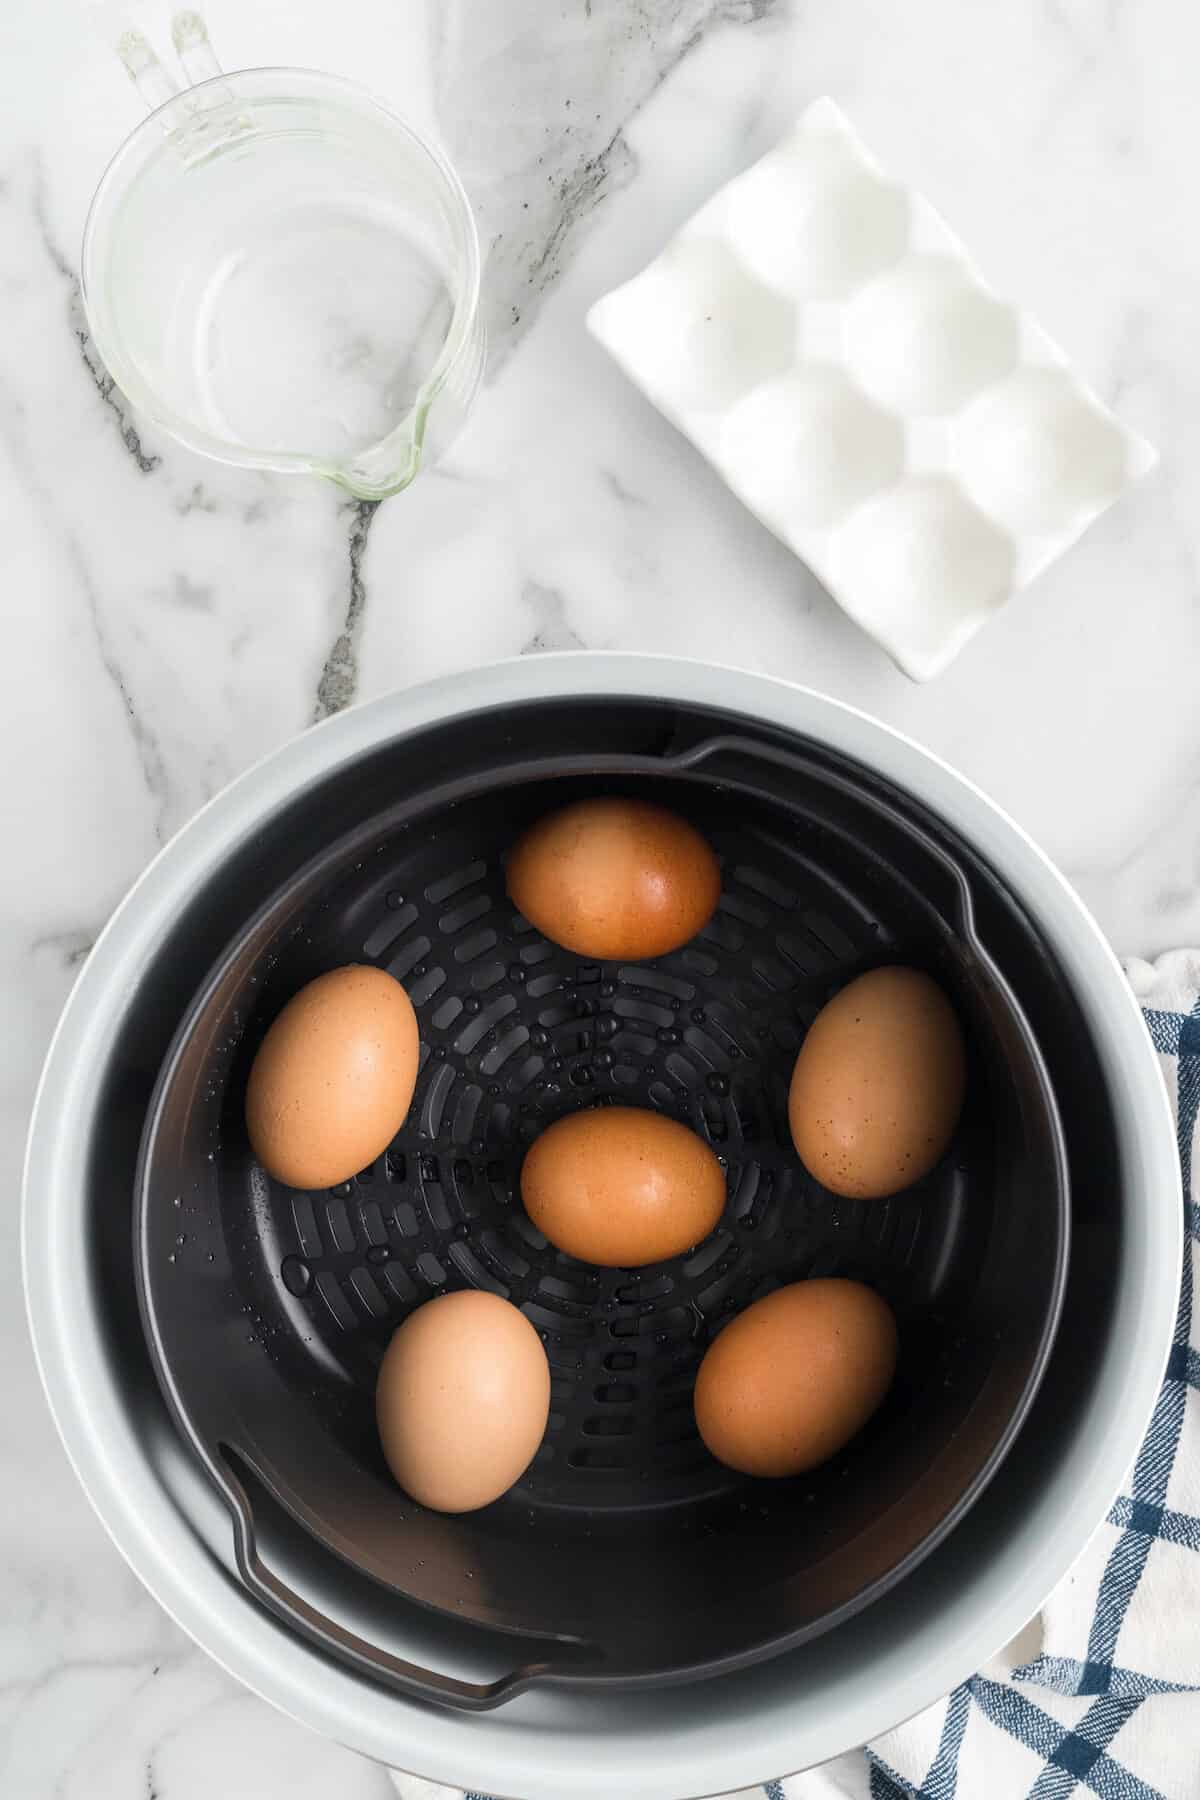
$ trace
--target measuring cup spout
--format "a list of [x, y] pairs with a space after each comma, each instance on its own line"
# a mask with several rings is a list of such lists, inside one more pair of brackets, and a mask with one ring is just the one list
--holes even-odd
[[442, 358], [407, 417], [383, 439], [336, 466], [319, 469], [360, 500], [380, 500], [407, 487], [425, 464], [436, 463], [459, 434], [479, 388], [486, 362], [487, 342], [483, 323], [476, 312], [453, 358]]

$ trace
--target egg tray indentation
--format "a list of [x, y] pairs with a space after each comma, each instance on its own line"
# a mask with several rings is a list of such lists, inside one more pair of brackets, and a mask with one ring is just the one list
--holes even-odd
[[[500, 849], [439, 865], [436, 844], [415, 860], [407, 846], [362, 874], [363, 893], [342, 896], [329, 923], [311, 920], [297, 949], [305, 968], [292, 975], [286, 949], [274, 976], [281, 997], [302, 974], [338, 961], [373, 960], [405, 982], [420, 1021], [421, 1069], [409, 1119], [385, 1156], [335, 1191], [307, 1194], [266, 1183], [259, 1195], [271, 1218], [255, 1239], [265, 1261], [248, 1277], [257, 1309], [271, 1290], [303, 1310], [314, 1361], [368, 1394], [391, 1331], [418, 1304], [453, 1287], [482, 1287], [516, 1302], [541, 1333], [552, 1369], [551, 1417], [543, 1446], [519, 1493], [548, 1506], [625, 1507], [698, 1498], [736, 1482], [707, 1455], [696, 1433], [690, 1396], [700, 1356], [724, 1321], [782, 1281], [835, 1272], [868, 1278], [900, 1308], [928, 1299], [933, 1267], [943, 1267], [963, 1177], [961, 1154], [897, 1200], [863, 1205], [836, 1200], [805, 1174], [791, 1145], [785, 1104], [792, 1065], [806, 1025], [849, 973], [899, 951], [865, 904], [816, 870], [798, 845], [748, 828], [709, 833], [723, 861], [722, 901], [709, 927], [682, 951], [645, 965], [591, 965], [544, 941], [506, 898]], [[598, 1270], [558, 1253], [531, 1224], [519, 1201], [519, 1170], [526, 1146], [550, 1123], [575, 1107], [622, 1103], [656, 1108], [690, 1125], [710, 1143], [728, 1172], [728, 1205], [715, 1233], [683, 1256], [640, 1270]]]
[[782, 142], [708, 201], [640, 274], [593, 305], [587, 325], [628, 374], [703, 453], [752, 511], [805, 561], [849, 614], [916, 680], [938, 674], [994, 610], [1027, 584], [1157, 459], [1152, 447], [1126, 430], [1071, 371], [1062, 352], [1029, 315], [993, 294], [944, 220], [922, 196], [888, 178], [831, 99], [812, 104]]

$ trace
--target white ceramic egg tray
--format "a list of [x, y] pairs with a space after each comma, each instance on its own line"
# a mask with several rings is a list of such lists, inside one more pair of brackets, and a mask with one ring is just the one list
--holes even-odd
[[592, 306], [588, 327], [661, 410], [691, 439], [756, 515], [806, 561], [846, 611], [914, 680], [928, 679], [943, 670], [991, 613], [1029, 582], [1157, 459], [1153, 447], [1124, 429], [1070, 369], [1061, 351], [1028, 315], [998, 298], [980, 278], [959, 240], [923, 196], [887, 178], [831, 99], [811, 104], [783, 142], [707, 202], [642, 273]]

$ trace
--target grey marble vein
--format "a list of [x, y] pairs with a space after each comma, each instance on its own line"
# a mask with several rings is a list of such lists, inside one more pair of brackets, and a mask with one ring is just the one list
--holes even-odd
[[168, 835], [166, 827], [171, 795], [167, 766], [157, 737], [140, 713], [107, 629], [96, 588], [82, 547], [73, 533], [65, 533], [63, 541], [76, 572], [80, 589], [85, 599], [97, 653], [104, 671], [120, 702], [137, 757], [145, 786], [154, 804], [153, 830], [156, 841], [162, 844]]
[[195, 481], [186, 494], [177, 495], [173, 503], [175, 510], [182, 518], [194, 512], [213, 514], [219, 512], [219, 502], [208, 493], [203, 482]]
[[81, 360], [100, 398], [114, 416], [126, 451], [143, 474], [153, 473], [161, 464], [161, 456], [144, 449], [139, 431], [133, 422], [126, 401], [102, 362], [91, 339], [84, 306], [80, 279], [56, 241], [50, 226], [46, 202], [44, 165], [40, 154], [35, 152], [33, 159], [32, 208], [41, 243], [51, 266], [68, 288], [67, 321], [78, 346]]
[[716, 25], [731, 22], [754, 25], [782, 0], [641, 0], [631, 7], [590, 5], [590, 0], [569, 0], [546, 30], [529, 10], [455, 0], [432, 11], [434, 85], [442, 129], [474, 203], [487, 258], [486, 313], [493, 371], [533, 323], [543, 299], [573, 255], [581, 233], [603, 199], [631, 182], [638, 164], [624, 137], [625, 127], [673, 69]]
[[521, 655], [548, 651], [586, 648], [583, 640], [568, 622], [565, 597], [560, 590], [527, 580], [522, 589], [522, 600], [531, 610], [536, 621], [535, 629], [522, 646]]
[[644, 510], [647, 504], [646, 499], [624, 483], [620, 475], [614, 470], [605, 468], [600, 471], [601, 480], [606, 488], [621, 505]]
[[30, 948], [32, 955], [46, 950], [57, 958], [64, 969], [73, 970], [81, 966], [93, 948], [98, 932], [85, 928], [61, 930], [40, 935], [32, 941]]
[[192, 612], [211, 614], [215, 611], [215, 591], [211, 585], [191, 580], [183, 569], [174, 573], [169, 587], [162, 596], [167, 603]]
[[147, 791], [154, 804], [153, 832], [158, 843], [164, 842], [170, 798], [168, 770], [157, 736], [141, 715], [107, 627], [93, 575], [83, 543], [75, 530], [66, 526], [52, 495], [17, 432], [23, 413], [7, 394], [0, 396], [0, 437], [15, 462], [23, 471], [26, 488], [33, 499], [47, 531], [56, 536], [75, 575], [78, 592], [82, 596], [100, 666], [119, 701]]
[[316, 723], [351, 704], [356, 696], [358, 677], [358, 646], [367, 600], [367, 593], [362, 567], [371, 528], [379, 503], [359, 501], [353, 504], [348, 544], [348, 600], [342, 625], [325, 659], [318, 682], [312, 722]]

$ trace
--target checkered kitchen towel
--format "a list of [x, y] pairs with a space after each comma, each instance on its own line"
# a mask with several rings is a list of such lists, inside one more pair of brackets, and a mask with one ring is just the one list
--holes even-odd
[[[934, 1706], [856, 1755], [750, 1792], [758, 1800], [1068, 1800], [1200, 1800], [1200, 1302], [1192, 1306], [1200, 1241], [1200, 1153], [1194, 1155], [1200, 1100], [1200, 952], [1181, 952], [1128, 968], [1175, 1103], [1187, 1239], [1173, 1349], [1147, 1437], [1122, 1491], [1086, 1551], [1017, 1646]], [[457, 1800], [448, 1790], [396, 1774], [401, 1800]]]

